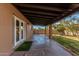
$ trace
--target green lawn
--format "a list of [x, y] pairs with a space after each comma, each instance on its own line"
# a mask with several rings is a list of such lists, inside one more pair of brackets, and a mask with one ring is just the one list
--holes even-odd
[[28, 51], [30, 48], [32, 44], [32, 42], [24, 42], [24, 43], [14, 50], [17, 51]]
[[74, 40], [66, 38], [59, 36], [53, 36], [54, 39], [62, 45], [68, 49], [72, 51], [72, 53], [77, 54], [75, 55], [79, 55], [79, 41]]

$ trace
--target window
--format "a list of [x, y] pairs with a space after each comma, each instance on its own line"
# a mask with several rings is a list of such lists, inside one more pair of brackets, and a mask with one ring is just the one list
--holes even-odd
[[23, 39], [24, 34], [24, 30], [23, 32], [24, 29], [24, 26], [22, 22], [21, 23], [21, 39]]

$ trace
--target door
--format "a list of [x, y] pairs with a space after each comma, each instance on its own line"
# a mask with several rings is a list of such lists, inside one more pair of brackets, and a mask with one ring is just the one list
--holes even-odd
[[14, 28], [15, 26], [14, 31], [15, 29], [14, 34], [15, 38], [14, 39], [14, 47], [22, 43], [25, 39], [25, 32], [26, 34], [25, 27], [25, 22], [15, 16], [14, 20], [15, 18], [15, 21], [14, 26], [15, 24]]

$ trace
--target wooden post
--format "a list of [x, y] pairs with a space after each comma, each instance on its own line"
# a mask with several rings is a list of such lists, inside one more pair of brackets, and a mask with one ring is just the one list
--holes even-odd
[[45, 36], [47, 36], [47, 31], [46, 33], [47, 29], [45, 25]]
[[49, 39], [53, 38], [52, 37], [52, 25], [50, 23], [49, 28]]

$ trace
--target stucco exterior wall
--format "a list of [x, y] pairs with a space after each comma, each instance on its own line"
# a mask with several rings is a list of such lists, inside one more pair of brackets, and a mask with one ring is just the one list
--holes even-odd
[[[33, 33], [32, 25], [28, 24], [27, 25], [26, 36], [27, 37], [26, 41], [31, 41], [32, 41], [32, 37]], [[29, 40], [29, 39], [30, 39], [31, 40]]]
[[[26, 30], [27, 37], [26, 35], [27, 39], [25, 40], [30, 41], [32, 41], [28, 38], [31, 38], [32, 34], [32, 31], [30, 27], [33, 25], [28, 21], [28, 19], [23, 16], [12, 4], [0, 4], [0, 55], [10, 55], [13, 51], [13, 47], [14, 35], [13, 29], [14, 30], [13, 24], [14, 26], [13, 21], [14, 21], [13, 16], [14, 15], [23, 20], [26, 22], [26, 26], [27, 32]], [[27, 25], [28, 24], [30, 25]]]

